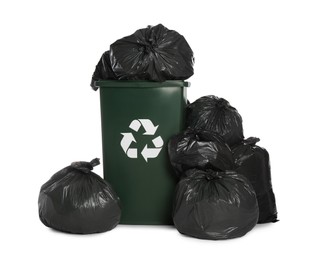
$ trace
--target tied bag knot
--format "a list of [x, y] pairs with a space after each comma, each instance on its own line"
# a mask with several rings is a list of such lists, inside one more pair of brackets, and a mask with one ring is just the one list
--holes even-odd
[[90, 173], [91, 169], [92, 171], [94, 167], [100, 164], [100, 160], [99, 158], [95, 158], [90, 162], [81, 161], [73, 162], [71, 163], [71, 167], [72, 167], [81, 171], [85, 173]]

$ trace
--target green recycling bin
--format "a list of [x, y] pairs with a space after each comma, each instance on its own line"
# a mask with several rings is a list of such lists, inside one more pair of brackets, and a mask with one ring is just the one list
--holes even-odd
[[190, 83], [178, 80], [161, 82], [141, 81], [125, 81], [105, 80], [94, 83], [100, 90], [103, 156], [103, 164], [104, 178], [109, 181], [120, 198], [122, 209], [121, 224], [166, 225], [172, 224], [172, 206], [175, 187], [177, 180], [169, 161], [167, 146], [169, 138], [184, 129], [185, 109], [187, 101], [186, 88]]

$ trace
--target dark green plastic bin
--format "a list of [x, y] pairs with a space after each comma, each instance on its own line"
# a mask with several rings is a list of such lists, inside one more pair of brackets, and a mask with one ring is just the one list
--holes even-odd
[[104, 178], [109, 181], [120, 198], [122, 205], [122, 215], [120, 224], [141, 224], [150, 225], [161, 224], [165, 225], [172, 224], [172, 205], [175, 185], [177, 181], [169, 160], [167, 146], [169, 138], [183, 130], [184, 124], [185, 109], [187, 100], [186, 89], [189, 85], [189, 82], [179, 81], [152, 82], [148, 81], [116, 81], [107, 80], [96, 82], [96, 86], [100, 88], [103, 153]]

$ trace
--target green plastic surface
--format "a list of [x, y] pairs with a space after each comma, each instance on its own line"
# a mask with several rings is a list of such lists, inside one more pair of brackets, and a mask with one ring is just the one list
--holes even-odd
[[[100, 81], [96, 84], [100, 89], [103, 149], [103, 160], [104, 178], [111, 184], [121, 200], [122, 210], [121, 224], [172, 224], [172, 205], [175, 185], [177, 181], [169, 160], [167, 146], [169, 138], [183, 130], [186, 102], [187, 102], [186, 91], [187, 82], [179, 81], [167, 81], [162, 83], [146, 81]], [[137, 153], [129, 153], [130, 149], [137, 149]], [[129, 158], [128, 154], [134, 156], [138, 158]], [[158, 153], [162, 139], [163, 145]]]

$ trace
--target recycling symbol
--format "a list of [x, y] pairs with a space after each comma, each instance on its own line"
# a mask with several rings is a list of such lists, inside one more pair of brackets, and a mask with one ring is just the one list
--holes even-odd
[[[159, 125], [155, 126], [153, 124], [151, 120], [147, 119], [135, 119], [130, 123], [129, 128], [136, 132], [138, 132], [141, 126], [142, 125], [145, 131], [142, 135], [150, 135], [154, 136]], [[155, 148], [149, 148], [147, 143], [141, 152], [141, 154], [147, 163], [149, 158], [156, 158], [159, 154], [161, 150], [164, 143], [162, 138], [160, 137], [162, 136], [158, 136], [154, 138], [153, 137], [152, 142]], [[126, 155], [130, 158], [138, 158], [138, 149], [136, 148], [130, 148], [130, 146], [133, 142], [137, 143], [132, 133], [130, 132], [126, 132], [128, 133], [120, 133], [124, 136], [123, 137], [120, 144], [122, 148]]]

